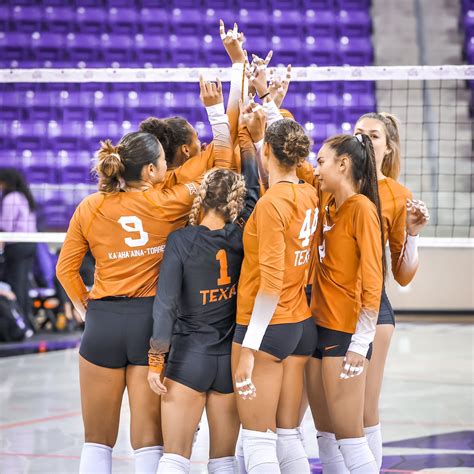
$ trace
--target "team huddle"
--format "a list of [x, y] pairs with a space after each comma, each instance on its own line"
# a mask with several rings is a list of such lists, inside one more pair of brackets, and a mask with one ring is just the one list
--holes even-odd
[[[397, 182], [400, 166], [400, 140], [396, 118], [386, 113], [367, 113], [358, 119], [353, 134], [329, 137], [318, 152], [316, 168], [307, 161], [312, 144], [304, 129], [282, 105], [290, 84], [291, 65], [284, 80], [267, 75], [271, 52], [264, 60], [254, 55], [250, 64], [237, 25], [226, 33], [222, 21], [220, 35], [232, 63], [230, 91], [225, 109], [221, 83], [200, 80], [200, 96], [212, 128], [213, 142], [202, 145], [194, 128], [182, 117], [145, 119], [137, 131], [125, 135], [117, 145], [102, 141], [95, 168], [99, 179], [99, 191], [83, 200], [72, 218], [57, 266], [57, 276], [86, 325], [79, 352], [81, 399], [85, 436], [79, 472], [110, 473], [124, 390], [128, 392], [131, 418], [130, 435], [137, 473], [189, 473], [192, 447], [205, 408], [210, 436], [208, 472], [213, 473], [310, 473], [301, 424], [309, 404], [317, 431], [317, 440], [323, 473], [379, 473], [382, 461], [382, 442], [378, 406], [386, 357], [395, 325], [394, 315], [383, 286], [388, 274], [384, 248], [389, 244], [393, 277], [404, 286], [413, 279], [418, 265], [417, 236], [430, 219], [425, 205]], [[96, 260], [94, 286], [88, 290], [80, 277], [81, 260], [89, 249]]]

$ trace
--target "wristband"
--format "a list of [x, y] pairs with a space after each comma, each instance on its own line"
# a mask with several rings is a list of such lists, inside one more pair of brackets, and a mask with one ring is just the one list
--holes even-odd
[[271, 94], [269, 93], [271, 92], [267, 92], [267, 93], [260, 97], [259, 95], [259, 99], [262, 100]]

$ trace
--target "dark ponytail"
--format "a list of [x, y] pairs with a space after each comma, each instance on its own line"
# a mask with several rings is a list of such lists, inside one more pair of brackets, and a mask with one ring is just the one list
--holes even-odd
[[24, 195], [28, 203], [30, 210], [33, 211], [36, 209], [36, 204], [34, 198], [28, 185], [23, 175], [17, 170], [13, 168], [0, 168], [0, 182], [3, 183], [4, 187], [1, 200], [10, 193], [14, 192], [18, 192]]
[[383, 275], [385, 280], [387, 266], [386, 261], [384, 232], [384, 228], [380, 201], [378, 189], [378, 184], [377, 171], [374, 148], [370, 137], [364, 134], [358, 134], [354, 136], [350, 135], [337, 135], [327, 139], [324, 143], [329, 145], [336, 153], [337, 158], [343, 155], [349, 156], [351, 163], [351, 172], [353, 181], [358, 188], [358, 192], [366, 196], [375, 204], [380, 225], [381, 235]]

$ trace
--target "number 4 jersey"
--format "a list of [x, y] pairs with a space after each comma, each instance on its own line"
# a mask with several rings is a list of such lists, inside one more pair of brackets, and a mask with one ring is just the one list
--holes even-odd
[[[57, 272], [58, 278], [73, 303], [110, 296], [146, 297], [155, 295], [160, 266], [168, 236], [171, 232], [185, 225], [191, 208], [198, 182], [187, 184], [181, 184], [165, 189], [152, 188], [142, 192], [95, 193], [87, 197], [80, 203], [71, 220], [65, 241], [58, 261]], [[94, 285], [89, 294], [79, 274], [79, 269], [83, 258], [89, 247], [96, 261]]]
[[280, 182], [273, 185], [258, 202], [254, 211], [246, 225], [244, 233], [244, 258], [239, 285], [237, 312], [237, 324], [248, 325], [257, 293], [275, 294], [279, 295], [279, 302], [270, 324], [294, 323], [302, 321], [309, 317], [311, 313], [308, 307], [305, 292], [314, 232], [318, 221], [318, 195], [316, 189], [309, 184], [302, 182], [296, 184], [289, 182]]

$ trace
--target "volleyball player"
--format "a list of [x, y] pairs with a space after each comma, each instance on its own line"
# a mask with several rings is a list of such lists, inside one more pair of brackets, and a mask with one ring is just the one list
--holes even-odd
[[[326, 140], [318, 154], [318, 165], [316, 173], [322, 190], [333, 195], [321, 216], [321, 232], [318, 236], [318, 258], [313, 286], [311, 307], [318, 329], [318, 343], [314, 356], [317, 360], [308, 371], [307, 385], [319, 389], [308, 391], [311, 408], [318, 432], [318, 443], [324, 472], [336, 472], [327, 451], [324, 441], [333, 433], [347, 469], [354, 474], [367, 474], [379, 472], [363, 432], [363, 414], [366, 371], [373, 341], [385, 267], [381, 213], [378, 195], [376, 167], [372, 143], [366, 135], [339, 135]], [[331, 436], [330, 447], [334, 447]]]
[[[394, 116], [386, 113], [369, 113], [360, 117], [355, 126], [354, 133], [363, 133], [370, 137], [374, 147], [377, 172], [379, 194], [381, 203], [385, 242], [389, 241], [392, 273], [396, 281], [402, 286], [406, 286], [414, 278], [418, 265], [418, 253], [417, 246], [419, 233], [429, 220], [428, 212], [423, 202], [413, 199], [411, 192], [397, 181], [400, 170], [400, 138], [397, 120]], [[367, 375], [364, 414], [365, 434], [380, 470], [382, 462], [382, 440], [379, 413], [379, 401], [385, 364], [395, 325], [394, 313], [384, 288], [378, 317], [372, 356]]]
[[[244, 257], [239, 284], [237, 311], [237, 323], [232, 350], [232, 363], [239, 415], [243, 428], [242, 432], [246, 469], [249, 473], [278, 472], [309, 472], [308, 459], [297, 434], [298, 413], [303, 383], [304, 366], [315, 345], [316, 333], [304, 293], [304, 277], [310, 252], [312, 236], [317, 220], [317, 194], [313, 187], [299, 181], [296, 175], [296, 167], [310, 152], [310, 141], [301, 126], [292, 120], [282, 119], [267, 127], [262, 151], [264, 167], [269, 171], [269, 189], [259, 201], [244, 230]], [[257, 88], [260, 98], [264, 95]]]
[[[247, 130], [242, 127], [239, 131], [239, 143], [242, 155], [242, 176], [230, 170], [212, 170], [207, 173], [200, 187], [190, 215], [191, 225], [170, 235], [161, 269], [160, 278], [154, 309], [154, 329], [151, 341], [149, 382], [152, 389], [162, 395], [162, 418], [165, 455], [161, 459], [158, 472], [189, 472], [193, 437], [205, 406], [210, 432], [210, 449], [208, 469], [210, 473], [235, 473], [235, 447], [240, 425], [234, 398], [230, 360], [231, 346], [235, 326], [237, 285], [243, 258], [242, 232], [244, 226], [254, 207], [259, 195], [259, 184], [254, 145]], [[254, 113], [245, 113], [243, 118], [250, 129], [263, 136], [264, 115], [262, 110]], [[164, 382], [160, 381], [164, 356], [172, 345], [167, 361]]]
[[[199, 181], [161, 189], [158, 184], [165, 179], [166, 163], [162, 146], [153, 134], [134, 132], [123, 137], [115, 148], [109, 141], [103, 142], [98, 155], [99, 192], [84, 199], [78, 207], [71, 221], [57, 267], [58, 278], [81, 316], [86, 315], [86, 327], [81, 343], [79, 361], [82, 409], [85, 432], [85, 442], [81, 457], [80, 472], [111, 473], [112, 448], [117, 438], [121, 403], [125, 386], [128, 391], [131, 415], [131, 443], [134, 450], [136, 472], [155, 473], [162, 450], [159, 397], [150, 389], [147, 380], [148, 350], [152, 327], [152, 308], [160, 266], [167, 238], [170, 232], [185, 225]], [[79, 275], [80, 262], [89, 248], [96, 261], [96, 274], [93, 289], [88, 293]], [[227, 144], [229, 167], [232, 157], [231, 140]]]

